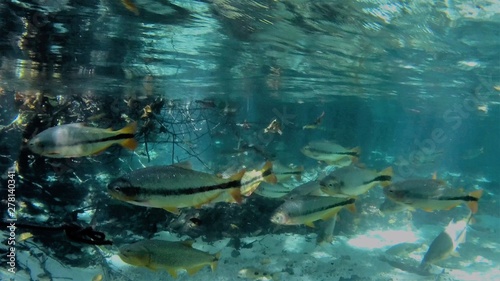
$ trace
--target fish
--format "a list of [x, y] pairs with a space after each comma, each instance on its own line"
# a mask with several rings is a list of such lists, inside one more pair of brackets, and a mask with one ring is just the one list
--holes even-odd
[[288, 181], [291, 177], [294, 177], [297, 181], [301, 181], [302, 174], [304, 170], [304, 167], [302, 166], [293, 167], [289, 166], [285, 166], [278, 163], [274, 163], [273, 166], [273, 171], [277, 178], [278, 182]]
[[279, 272], [271, 273], [251, 267], [249, 268], [245, 268], [241, 269], [238, 273], [238, 277], [241, 278], [257, 281], [279, 281]]
[[361, 150], [357, 147], [351, 149], [347, 149], [335, 143], [328, 141], [314, 141], [305, 146], [301, 150], [301, 152], [308, 157], [321, 161], [325, 162], [330, 165], [345, 166], [349, 164], [354, 160], [355, 162], [359, 158]]
[[392, 167], [389, 167], [380, 172], [378, 172], [371, 170], [363, 169], [350, 165], [352, 166], [342, 167], [333, 171], [327, 176], [320, 181], [321, 189], [325, 194], [334, 195], [357, 196], [365, 193], [379, 183], [384, 187], [390, 185], [393, 173]]
[[317, 117], [315, 121], [309, 124], [303, 126], [302, 130], [309, 129], [315, 129], [320, 125], [325, 114], [324, 110], [321, 115], [318, 117]]
[[355, 212], [354, 198], [322, 196], [313, 196], [307, 195], [301, 197], [286, 201], [276, 209], [271, 218], [271, 222], [282, 225], [297, 225], [304, 224], [310, 227], [314, 227], [314, 221], [321, 220], [327, 220], [334, 217], [342, 208], [347, 207], [351, 212]]
[[120, 130], [114, 131], [110, 129], [104, 129], [84, 126], [82, 123], [77, 123], [67, 124], [49, 128], [36, 135], [28, 143], [28, 148], [35, 153], [46, 157], [55, 158], [69, 158], [96, 155], [104, 151], [115, 143], [131, 150], [135, 150], [138, 144], [134, 137], [137, 127], [137, 122], [132, 122]]
[[281, 198], [287, 195], [290, 191], [291, 190], [287, 188], [280, 184], [272, 184], [264, 182], [262, 182], [255, 191], [254, 193], [263, 197], [272, 198]]
[[420, 243], [415, 243], [403, 242], [405, 243], [400, 243], [390, 247], [390, 248], [385, 251], [385, 254], [395, 256], [407, 256], [413, 252], [423, 247], [424, 245]]
[[409, 208], [407, 205], [399, 203], [396, 202], [387, 198], [385, 198], [384, 202], [380, 205], [379, 209], [382, 213], [383, 214], [388, 214], [400, 212], [408, 209]]
[[112, 181], [108, 185], [108, 192], [114, 198], [131, 204], [148, 207], [162, 208], [175, 214], [179, 213], [178, 208], [194, 207], [199, 208], [203, 205], [209, 203], [216, 198], [222, 193], [228, 192], [235, 202], [241, 203], [242, 199], [240, 190], [241, 186], [241, 179], [245, 173], [244, 169], [229, 178], [225, 179], [211, 174], [192, 170], [179, 164], [173, 165], [148, 167], [136, 170], [122, 176]]
[[461, 158], [465, 160], [471, 160], [476, 158], [484, 154], [484, 147], [480, 147], [480, 148], [471, 149], [467, 150], [462, 154]]
[[261, 182], [273, 183], [273, 184], [277, 182], [277, 178], [273, 173], [273, 163], [268, 160], [260, 170], [253, 170], [245, 172], [245, 173], [241, 181], [241, 193], [245, 196], [250, 196], [258, 187]]
[[[272, 162], [268, 161], [264, 165], [261, 170], [256, 170], [246, 171], [241, 179], [241, 184], [240, 191], [241, 195], [247, 197], [251, 195], [259, 186], [263, 182], [272, 183], [276, 183], [277, 181], [276, 177], [273, 173], [273, 167]], [[209, 203], [223, 202], [227, 202], [232, 203], [236, 202], [234, 198], [228, 193], [222, 193], [217, 197]]]
[[322, 196], [325, 194], [320, 190], [320, 186], [319, 181], [315, 180], [314, 181], [310, 181], [301, 185], [298, 186], [291, 190], [287, 195], [282, 198], [285, 200], [292, 200], [299, 197], [306, 195]]
[[29, 232], [25, 232], [25, 233], [20, 234], [18, 238], [18, 241], [23, 241], [33, 237], [34, 236], [33, 234]]
[[448, 187], [445, 181], [435, 179], [418, 179], [414, 180], [408, 180], [395, 183], [383, 189], [385, 197], [397, 203], [405, 205], [410, 209], [421, 209], [429, 212], [437, 210], [448, 210], [464, 203], [468, 206], [472, 213], [476, 213], [478, 209], [478, 202], [483, 193], [483, 190], [476, 190], [467, 194], [461, 189]]
[[282, 131], [280, 123], [276, 120], [278, 119], [273, 119], [269, 125], [265, 128], [264, 129], [264, 133], [276, 133], [280, 135], [282, 135]]
[[193, 275], [203, 268], [208, 265], [214, 272], [220, 257], [220, 252], [214, 255], [192, 248], [192, 241], [179, 242], [175, 242], [160, 240], [153, 240], [144, 240], [130, 244], [122, 245], [119, 249], [119, 256], [122, 261], [131, 265], [145, 267], [152, 270], [165, 269], [173, 278], [177, 278], [179, 269], [185, 269], [189, 275]]
[[423, 258], [420, 265], [421, 268], [428, 268], [430, 264], [433, 264], [437, 262], [445, 259], [451, 255], [455, 254], [457, 248], [461, 243], [465, 242], [466, 235], [466, 231], [469, 223], [472, 217], [472, 211], [466, 218], [456, 222], [452, 219], [446, 228], [433, 240]]

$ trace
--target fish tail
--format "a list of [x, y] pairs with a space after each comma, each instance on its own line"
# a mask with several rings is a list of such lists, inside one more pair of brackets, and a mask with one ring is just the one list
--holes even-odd
[[380, 183], [382, 187], [386, 187], [390, 185], [393, 175], [393, 169], [392, 167], [388, 167], [380, 172], [379, 174], [381, 181], [381, 183]]
[[237, 181], [240, 183], [237, 188], [231, 189], [229, 192], [232, 198], [239, 204], [242, 202], [241, 185], [241, 180], [247, 170], [243, 169], [241, 171], [234, 175], [230, 177], [230, 181]]
[[264, 166], [261, 170], [262, 175], [264, 176], [263, 178], [265, 182], [272, 183], [276, 183], [277, 181], [277, 179], [275, 175], [272, 171], [273, 166], [271, 161], [267, 161]]
[[477, 200], [472, 200], [468, 202], [467, 201], [467, 205], [473, 214], [477, 213], [478, 209], [478, 200], [482, 197], [483, 191], [484, 190], [477, 190], [469, 193], [469, 196]]
[[304, 167], [302, 166], [298, 166], [300, 167], [297, 167], [295, 176], [294, 176], [297, 181], [301, 181], [302, 179], [301, 177], [304, 170]]
[[347, 210], [348, 210], [352, 213], [356, 213], [357, 212], [356, 207], [354, 203], [352, 203], [346, 206]]
[[[125, 127], [118, 131], [116, 132], [119, 134], [135, 135], [137, 128], [137, 122], [133, 122], [128, 124]], [[123, 140], [120, 144], [122, 146], [126, 148], [131, 150], [135, 150], [137, 148], [138, 144], [137, 140], [136, 139], [132, 137], [133, 138], [128, 138]]]
[[353, 148], [349, 151], [353, 154], [351, 154], [352, 156], [357, 158], [360, 157], [361, 152], [361, 148], [358, 146]]
[[215, 271], [218, 265], [218, 261], [220, 260], [221, 253], [219, 250], [219, 252], [215, 254], [214, 259], [210, 265], [212, 271]]

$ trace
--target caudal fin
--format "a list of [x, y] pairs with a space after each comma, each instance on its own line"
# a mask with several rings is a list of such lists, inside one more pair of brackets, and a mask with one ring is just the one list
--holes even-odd
[[361, 154], [361, 149], [358, 145], [358, 147], [355, 147], [350, 150], [351, 154], [352, 153], [351, 155], [354, 157], [359, 158]]
[[234, 175], [230, 177], [230, 180], [233, 181], [238, 181], [239, 183], [240, 184], [236, 187], [230, 190], [229, 193], [234, 200], [238, 203], [240, 204], [242, 201], [243, 200], [240, 187], [241, 187], [241, 180], [247, 170], [243, 169], [241, 171]]
[[130, 135], [130, 137], [125, 139], [121, 142], [120, 141], [120, 145], [126, 148], [131, 150], [135, 150], [137, 148], [138, 144], [137, 140], [135, 140], [134, 136], [136, 132], [137, 128], [137, 122], [132, 122], [117, 132], [118, 134], [125, 135]]
[[380, 184], [382, 187], [386, 187], [390, 185], [393, 175], [393, 171], [392, 167], [388, 167], [380, 172], [379, 175], [383, 180], [381, 180]]
[[214, 271], [215, 271], [217, 267], [218, 263], [218, 262], [220, 259], [221, 252], [219, 252], [214, 256], [214, 260], [210, 265], [210, 266], [213, 272]]
[[483, 191], [484, 190], [477, 190], [470, 192], [468, 195], [473, 198], [473, 199], [467, 202], [467, 205], [473, 214], [477, 213], [478, 209], [478, 200], [482, 197]]
[[266, 182], [271, 183], [277, 183], [277, 178], [273, 172], [272, 170], [273, 166], [271, 161], [267, 161], [261, 170], [260, 170], [263, 176], [263, 180]]

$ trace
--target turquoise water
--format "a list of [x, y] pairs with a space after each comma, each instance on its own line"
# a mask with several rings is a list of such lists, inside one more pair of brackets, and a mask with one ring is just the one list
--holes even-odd
[[[121, 245], [145, 239], [196, 240], [194, 246], [211, 253], [222, 251], [218, 268], [211, 274], [207, 268], [192, 276], [181, 273], [178, 280], [236, 280], [241, 269], [250, 267], [280, 273], [283, 280], [492, 280], [500, 278], [498, 270], [499, 193], [500, 79], [500, 3], [493, 1], [187, 1], [133, 0], [129, 1], [9, 0], [0, 3], [0, 131], [0, 165], [2, 169], [2, 189], [3, 223], [9, 225], [13, 216], [17, 219], [15, 275], [9, 269], [9, 236], [13, 231], [3, 232], [0, 280], [88, 280], [102, 273], [104, 280], [170, 280], [167, 271], [152, 271], [123, 263], [116, 254]], [[188, 161], [195, 170], [213, 174], [231, 175], [242, 169], [260, 169], [265, 161], [271, 161], [277, 174], [279, 166], [303, 168], [302, 177], [279, 182], [289, 189], [323, 176], [336, 168], [301, 154], [301, 149], [310, 142], [329, 140], [348, 148], [361, 147], [358, 165], [379, 171], [392, 166], [394, 182], [418, 178], [430, 179], [434, 173], [454, 189], [484, 190], [474, 222], [467, 228], [467, 238], [458, 249], [459, 257], [446, 258], [430, 276], [415, 270], [434, 238], [452, 221], [462, 220], [469, 213], [465, 203], [450, 210], [427, 212], [421, 210], [383, 214], [378, 210], [385, 197], [378, 185], [356, 199], [356, 214], [341, 210], [332, 242], [317, 246], [315, 242], [323, 227], [273, 225], [269, 219], [283, 201], [251, 194], [242, 204], [219, 203], [184, 209], [178, 216], [161, 209], [130, 205], [108, 196], [107, 187], [112, 180], [135, 169]], [[58, 125], [82, 122], [91, 127], [120, 129], [131, 121], [139, 122], [136, 138], [140, 145], [133, 151], [114, 146], [93, 157], [49, 158], [29, 151], [27, 142], [43, 130]], [[72, 240], [58, 227], [72, 223], [104, 233], [113, 244], [98, 246]], [[401, 242], [422, 243], [422, 248], [390, 263], [381, 258], [386, 249]], [[279, 123], [281, 133], [265, 131], [274, 119]], [[15, 204], [15, 212], [9, 212], [9, 202]], [[15, 182], [15, 192], [10, 187], [8, 180]], [[303, 128], [316, 122], [313, 130]]]

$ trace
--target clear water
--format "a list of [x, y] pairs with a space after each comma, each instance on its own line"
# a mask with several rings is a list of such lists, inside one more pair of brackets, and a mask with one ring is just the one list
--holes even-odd
[[[120, 245], [164, 234], [175, 240], [196, 239], [208, 252], [223, 251], [217, 271], [180, 276], [180, 280], [235, 280], [241, 268], [258, 267], [282, 273], [282, 279], [299, 280], [480, 280], [500, 278], [497, 266], [500, 259], [498, 234], [500, 150], [500, 2], [494, 1], [193, 1], [132, 0], [128, 1], [8, 0], [0, 2], [0, 122], [1, 126], [0, 155], [3, 182], [8, 183], [8, 170], [15, 170], [15, 199], [17, 223], [53, 226], [74, 222], [104, 232], [114, 245], [97, 247], [69, 241], [64, 233], [30, 228], [16, 230], [16, 276], [9, 272], [8, 230], [4, 234], [1, 280], [88, 280], [101, 273], [105, 280], [164, 280], [171, 277], [164, 271], [155, 272], [122, 264], [116, 256]], [[303, 155], [299, 149], [314, 140], [331, 140], [350, 148], [358, 146], [362, 149], [360, 162], [376, 171], [392, 165], [395, 181], [416, 178], [431, 178], [433, 173], [456, 188], [483, 189], [475, 224], [470, 226], [467, 240], [459, 248], [460, 257], [451, 257], [440, 264], [446, 271], [429, 277], [399, 269], [379, 259], [380, 253], [397, 242], [416, 241], [429, 245], [452, 219], [459, 220], [468, 214], [465, 205], [448, 211], [399, 213], [383, 216], [377, 211], [384, 198], [378, 186], [359, 198], [357, 214], [342, 213], [335, 230], [336, 240], [323, 247], [313, 245], [318, 230], [302, 226], [275, 226], [268, 221], [271, 214], [282, 202], [252, 195], [242, 205], [222, 203], [197, 210], [185, 210], [179, 218], [160, 209], [134, 207], [108, 197], [105, 186], [115, 177], [141, 167], [190, 161], [194, 169], [215, 174], [259, 167], [264, 161], [304, 167], [303, 183], [332, 168]], [[139, 148], [133, 153], [115, 146], [96, 156], [70, 159], [56, 159], [37, 156], [26, 149], [26, 142], [42, 129], [61, 124], [83, 122], [95, 127], [120, 129], [129, 119], [139, 121]], [[282, 134], [264, 134], [264, 130], [275, 118], [281, 125]], [[143, 117], [145, 105], [158, 104], [156, 115]], [[264, 246], [248, 247], [252, 238], [272, 240]], [[280, 243], [293, 236], [293, 245], [305, 245], [302, 252]], [[302, 127], [313, 122], [324, 112], [320, 125], [312, 131]], [[8, 189], [2, 184], [2, 206], [8, 207]], [[199, 228], [188, 224], [191, 217], [203, 219]], [[33, 236], [21, 242], [20, 233], [32, 232]], [[426, 250], [411, 257], [419, 262]], [[266, 266], [258, 263], [264, 259], [271, 260]], [[4, 223], [11, 213], [4, 212]], [[301, 184], [292, 179], [290, 186]], [[393, 239], [399, 235], [409, 239]]]

